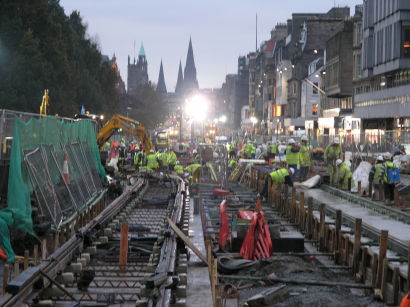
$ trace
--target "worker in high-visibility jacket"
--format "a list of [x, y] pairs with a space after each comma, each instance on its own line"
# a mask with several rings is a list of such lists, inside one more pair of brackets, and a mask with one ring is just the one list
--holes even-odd
[[292, 138], [288, 140], [288, 145], [285, 152], [286, 158], [287, 167], [293, 169], [294, 171], [292, 175], [291, 174], [292, 179], [293, 179], [298, 168], [299, 160], [299, 146], [298, 146], [293, 138]]
[[174, 151], [170, 150], [171, 151], [168, 151], [167, 155], [167, 159], [169, 168], [171, 171], [175, 169], [174, 168], [176, 164], [177, 159], [176, 155]]
[[150, 152], [147, 157], [147, 169], [150, 170], [156, 170], [159, 166], [158, 160], [156, 155], [153, 149], [151, 149]]
[[291, 176], [294, 175], [295, 171], [293, 168], [283, 168], [274, 171], [268, 174], [265, 178], [265, 184], [263, 189], [261, 193], [262, 196], [267, 197], [268, 188], [269, 176], [272, 180], [273, 184], [275, 187], [275, 189], [279, 189], [281, 185], [282, 184], [286, 184], [291, 187], [293, 187], [293, 181]]
[[325, 163], [327, 166], [327, 171], [330, 176], [330, 184], [334, 186], [337, 185], [337, 173], [338, 173], [337, 169], [336, 160], [341, 159], [342, 161], [343, 157], [343, 153], [342, 148], [340, 144], [340, 139], [337, 137], [335, 137], [333, 143], [329, 144], [326, 149], [324, 153], [324, 157]]
[[184, 174], [184, 170], [182, 166], [181, 166], [179, 161], [177, 160], [175, 165], [174, 170], [178, 175], [182, 175]]
[[195, 183], [199, 182], [200, 172], [201, 168], [201, 164], [197, 163], [195, 163], [186, 167], [185, 170], [190, 174], [189, 179], [192, 180], [193, 183]]
[[276, 156], [279, 152], [279, 147], [280, 143], [278, 140], [278, 142], [270, 144], [268, 147], [268, 158], [271, 159], [275, 159]]
[[338, 185], [339, 188], [346, 191], [349, 190], [349, 179], [351, 183], [351, 188], [354, 187], [354, 182], [352, 178], [352, 173], [350, 167], [346, 165], [347, 164], [340, 159], [336, 159], [336, 163], [338, 170], [338, 177], [337, 181]]
[[306, 135], [302, 136], [301, 141], [299, 153], [299, 155], [300, 177], [302, 182], [306, 180], [310, 169], [312, 164], [310, 152], [308, 144], [308, 139]]
[[232, 169], [231, 170], [235, 168], [237, 164], [237, 160], [235, 159], [230, 159], [228, 162], [228, 168]]
[[139, 150], [134, 156], [134, 164], [137, 170], [141, 169], [145, 164], [146, 166], [146, 156], [144, 152], [144, 150]]
[[251, 142], [252, 141], [248, 141], [246, 145], [245, 144], [244, 152], [247, 159], [251, 159], [254, 158], [254, 154], [256, 153], [256, 150]]
[[[372, 184], [374, 194], [377, 195], [379, 191], [380, 187], [383, 187], [383, 180], [385, 169], [384, 159], [381, 155], [377, 157], [376, 162], [372, 167], [369, 174], [369, 184]], [[380, 199], [380, 195], [378, 195], [379, 200]]]
[[396, 184], [394, 183], [389, 182], [388, 177], [388, 169], [391, 168], [395, 170], [396, 166], [392, 161], [393, 156], [389, 153], [387, 153], [384, 157], [385, 160], [384, 165], [383, 181], [385, 197], [385, 205], [389, 205], [393, 204], [394, 200], [394, 191]]

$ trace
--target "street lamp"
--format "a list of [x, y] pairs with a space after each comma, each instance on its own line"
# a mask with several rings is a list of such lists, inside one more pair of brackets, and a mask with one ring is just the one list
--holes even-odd
[[194, 122], [196, 121], [202, 123], [202, 135], [203, 133], [203, 123], [208, 113], [209, 103], [209, 101], [202, 95], [197, 94], [192, 97], [191, 98], [186, 100], [185, 110], [188, 115], [192, 120], [191, 131], [191, 138], [193, 141], [194, 137]]
[[227, 119], [227, 116], [226, 115], [222, 115], [219, 119], [220, 122], [222, 123], [226, 123]]

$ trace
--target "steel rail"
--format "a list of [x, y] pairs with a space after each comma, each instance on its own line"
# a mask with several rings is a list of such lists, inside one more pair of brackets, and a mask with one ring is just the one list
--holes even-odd
[[[393, 236], [389, 235], [388, 240], [388, 248], [395, 252], [399, 255], [407, 259], [409, 252], [409, 243], [401, 240]], [[362, 236], [366, 236], [376, 242], [380, 241], [380, 234], [382, 229], [377, 228], [366, 223], [362, 222]], [[355, 221], [356, 217], [350, 215], [344, 211], [342, 211], [342, 224], [351, 228], [354, 229], [355, 225]], [[326, 214], [331, 217], [335, 219], [337, 209], [334, 208], [327, 204], [326, 209]], [[318, 210], [321, 203], [326, 203], [313, 198], [314, 209]], [[331, 187], [326, 186], [326, 189]], [[328, 192], [332, 194], [334, 193]]]
[[103, 223], [108, 219], [116, 214], [127, 202], [131, 198], [132, 194], [141, 189], [145, 182], [144, 180], [139, 180], [130, 190], [124, 193], [107, 206], [99, 215], [79, 230], [77, 234], [73, 236], [55, 251], [44, 261], [37, 266], [31, 267], [24, 271], [18, 276], [9, 282], [6, 288], [7, 295], [0, 297], [0, 306], [21, 306], [26, 298], [31, 294], [37, 292], [36, 286], [40, 282], [42, 289], [49, 285], [49, 281], [45, 280], [42, 276], [41, 271], [53, 278], [64, 268], [79, 251], [80, 245], [82, 244], [84, 235], [86, 234], [97, 225]]

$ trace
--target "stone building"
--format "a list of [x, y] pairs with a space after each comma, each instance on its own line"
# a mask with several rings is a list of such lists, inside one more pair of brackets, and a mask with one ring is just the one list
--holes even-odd
[[148, 74], [148, 65], [144, 48], [142, 43], [138, 55], [137, 63], [134, 58], [133, 63], [130, 63], [130, 58], [128, 55], [128, 63], [127, 91], [129, 95], [135, 95], [136, 91], [139, 86], [149, 83]]

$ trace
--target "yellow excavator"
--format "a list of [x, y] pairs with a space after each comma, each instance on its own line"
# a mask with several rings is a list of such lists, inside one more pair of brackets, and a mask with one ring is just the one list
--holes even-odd
[[152, 147], [153, 147], [150, 138], [149, 134], [143, 125], [139, 122], [133, 119], [117, 114], [112, 117], [102, 128], [98, 134], [97, 139], [98, 146], [101, 148], [104, 144], [112, 135], [117, 129], [121, 129], [125, 132], [137, 136], [143, 145], [146, 152], [149, 152]]

